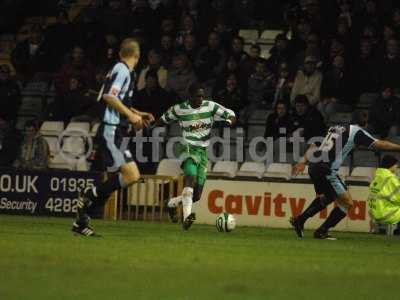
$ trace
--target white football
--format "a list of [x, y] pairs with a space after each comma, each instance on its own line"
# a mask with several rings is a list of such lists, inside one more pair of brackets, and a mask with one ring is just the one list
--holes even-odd
[[236, 221], [233, 215], [226, 213], [222, 213], [217, 217], [216, 222], [216, 227], [218, 231], [223, 232], [229, 232], [235, 229], [236, 225]]

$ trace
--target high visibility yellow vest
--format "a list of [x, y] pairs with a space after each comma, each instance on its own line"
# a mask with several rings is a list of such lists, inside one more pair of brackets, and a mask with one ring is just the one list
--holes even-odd
[[368, 204], [371, 216], [379, 223], [395, 224], [400, 222], [400, 181], [398, 177], [388, 169], [378, 168], [374, 178], [369, 187], [369, 191]]

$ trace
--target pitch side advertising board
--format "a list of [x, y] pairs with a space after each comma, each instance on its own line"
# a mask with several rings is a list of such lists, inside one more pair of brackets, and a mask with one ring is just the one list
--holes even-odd
[[70, 217], [76, 215], [77, 205], [77, 192], [79, 188], [93, 185], [98, 183], [101, 179], [101, 175], [96, 173], [68, 171], [26, 171], [6, 170], [0, 169], [0, 214], [36, 215], [41, 216], [61, 216]]
[[[197, 220], [196, 223], [211, 224], [215, 224], [216, 216], [222, 212], [226, 212], [234, 215], [238, 226], [262, 226], [280, 228], [287, 228], [291, 226], [288, 221], [291, 216], [300, 214], [311, 202], [315, 197], [315, 192], [312, 183], [305, 183], [257, 181], [246, 181], [210, 179], [206, 181], [201, 201], [195, 203], [194, 208]], [[368, 186], [356, 185], [348, 185], [349, 190], [353, 197], [355, 205], [349, 212], [347, 217], [335, 228], [340, 231], [368, 232], [370, 227], [369, 223], [370, 219], [368, 212], [368, 206], [366, 200], [368, 196]], [[335, 204], [331, 204], [329, 207], [309, 220], [306, 225], [306, 229], [316, 229], [326, 219], [329, 213], [333, 208]]]

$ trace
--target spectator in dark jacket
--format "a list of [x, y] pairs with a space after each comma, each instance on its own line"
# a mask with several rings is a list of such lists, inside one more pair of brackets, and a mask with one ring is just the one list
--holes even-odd
[[208, 44], [199, 51], [195, 64], [196, 72], [200, 82], [211, 82], [215, 83], [216, 79], [221, 73], [225, 65], [226, 57], [224, 50], [222, 49], [219, 34], [215, 32], [211, 32], [208, 37]]
[[374, 104], [370, 107], [369, 112], [369, 124], [373, 132], [381, 136], [381, 138], [385, 138], [389, 135], [391, 130], [396, 130], [394, 127], [399, 125], [400, 118], [400, 99], [393, 95], [393, 89], [390, 87], [385, 87], [383, 91], [380, 98], [378, 98]]
[[86, 58], [84, 50], [80, 46], [76, 46], [72, 49], [70, 61], [66, 63], [56, 75], [55, 82], [56, 89], [58, 94], [61, 95], [68, 91], [70, 84], [71, 78], [74, 76], [79, 76], [85, 85], [90, 85], [94, 80], [95, 74], [95, 70], [93, 66]]
[[221, 89], [214, 92], [213, 98], [222, 105], [231, 109], [235, 112], [236, 116], [239, 116], [240, 112], [243, 108], [245, 104], [245, 98], [241, 89], [238, 83], [238, 79], [235, 74], [236, 73], [232, 73], [226, 77], [225, 86]]
[[270, 114], [267, 118], [266, 128], [265, 133], [265, 137], [271, 137], [275, 140], [281, 137], [289, 137], [292, 131], [293, 125], [289, 111], [287, 102], [277, 102], [275, 106], [274, 112]]
[[267, 61], [269, 66], [271, 67], [274, 72], [277, 72], [280, 64], [286, 61], [290, 61], [291, 57], [290, 53], [289, 42], [285, 34], [278, 34], [275, 39], [275, 43], [273, 47], [270, 51], [271, 56], [269, 57]]
[[4, 116], [0, 115], [0, 167], [12, 167], [13, 164], [17, 156], [18, 150], [21, 143], [21, 135], [19, 131], [14, 127], [11, 120]]
[[294, 109], [291, 116], [293, 123], [293, 131], [298, 131], [300, 137], [304, 137], [305, 141], [307, 141], [311, 138], [324, 136], [326, 131], [326, 126], [323, 117], [319, 111], [314, 107], [310, 106], [308, 99], [305, 95], [297, 95], [294, 101]]
[[49, 55], [49, 51], [46, 43], [43, 36], [42, 31], [40, 27], [32, 27], [28, 38], [17, 44], [11, 55], [11, 60], [14, 67], [18, 75], [22, 76], [22, 80], [27, 81], [31, 79], [36, 72], [43, 71], [43, 72], [48, 71], [48, 66], [47, 62]]
[[135, 96], [135, 101], [134, 103], [136, 108], [142, 111], [148, 111], [152, 113], [156, 117], [154, 118], [159, 118], [165, 110], [166, 111], [170, 106], [174, 105], [173, 97], [165, 90], [160, 86], [158, 76], [156, 71], [152, 70], [146, 73], [145, 77], [145, 87], [139, 90]]
[[400, 78], [398, 73], [400, 69], [400, 60], [398, 40], [394, 39], [389, 39], [386, 44], [386, 54], [381, 65], [381, 71], [380, 69], [382, 83], [383, 85], [395, 87], [400, 87]]
[[8, 65], [0, 65], [0, 99], [2, 114], [7, 118], [11, 120], [16, 120], [18, 111], [21, 101], [20, 89], [18, 85], [15, 81], [11, 79], [10, 74], [11, 71]]

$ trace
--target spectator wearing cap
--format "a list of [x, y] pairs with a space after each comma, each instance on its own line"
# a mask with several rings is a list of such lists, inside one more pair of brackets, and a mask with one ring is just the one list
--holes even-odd
[[8, 119], [12, 120], [16, 120], [19, 107], [21, 103], [21, 97], [20, 90], [19, 86], [16, 81], [12, 79], [10, 75], [11, 71], [9, 65], [0, 65], [0, 99], [2, 114]]
[[19, 149], [17, 158], [14, 163], [13, 166], [18, 169], [37, 170], [44, 170], [48, 168], [49, 158], [49, 147], [46, 141], [40, 133], [38, 125], [33, 121], [26, 121], [24, 128], [24, 135], [22, 143]]
[[295, 80], [291, 94], [291, 102], [293, 103], [295, 99], [298, 95], [305, 95], [307, 98], [311, 106], [315, 106], [319, 103], [321, 94], [322, 74], [317, 68], [317, 60], [314, 56], [309, 56], [305, 58], [303, 69], [298, 71]]
[[294, 108], [292, 112], [291, 116], [293, 123], [293, 132], [297, 131], [299, 136], [304, 138], [306, 142], [310, 139], [314, 137], [319, 137], [324, 136], [326, 131], [326, 126], [323, 117], [319, 111], [314, 107], [309, 105], [309, 102], [306, 95], [297, 95], [294, 101]]
[[385, 155], [382, 159], [380, 166], [376, 171], [374, 178], [369, 187], [368, 205], [370, 214], [375, 222], [383, 224], [398, 224], [400, 221], [400, 180], [397, 175], [398, 169], [398, 159], [391, 155]]
[[385, 138], [391, 135], [397, 135], [398, 127], [400, 119], [400, 99], [394, 96], [392, 87], [385, 87], [382, 91], [381, 95], [369, 109], [369, 125], [371, 128], [373, 133], [378, 134], [381, 138]]
[[167, 83], [167, 77], [168, 71], [161, 64], [161, 56], [160, 52], [156, 49], [152, 49], [148, 52], [147, 59], [147, 66], [140, 72], [137, 84], [137, 89], [140, 90], [144, 88], [145, 86], [146, 74], [150, 71], [154, 71], [156, 72], [158, 76], [159, 84], [162, 88], [165, 88]]

